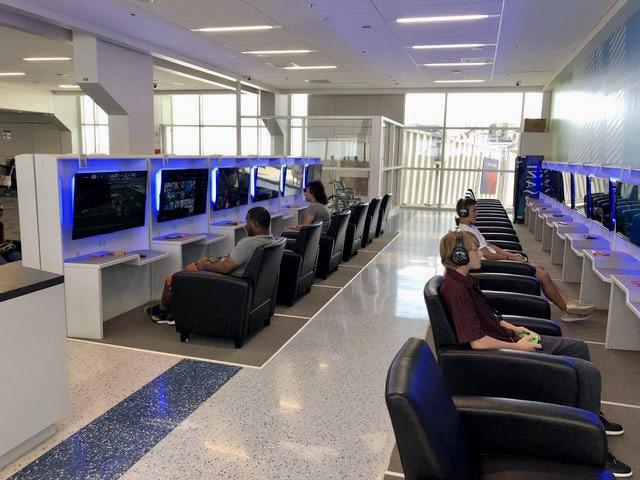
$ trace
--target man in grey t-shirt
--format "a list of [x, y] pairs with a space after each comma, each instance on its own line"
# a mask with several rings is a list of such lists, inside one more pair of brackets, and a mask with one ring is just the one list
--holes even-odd
[[[241, 239], [233, 249], [229, 256], [218, 259], [206, 257], [193, 264], [186, 265], [186, 271], [207, 271], [222, 274], [227, 274], [237, 277], [242, 277], [256, 249], [261, 246], [266, 245], [274, 241], [274, 237], [270, 234], [270, 226], [271, 218], [269, 213], [264, 207], [254, 207], [248, 211], [246, 218], [246, 229], [249, 237]], [[156, 323], [173, 325], [176, 323], [170, 313], [172, 298], [171, 288], [173, 275], [165, 279], [165, 285], [160, 303], [146, 308], [145, 313]]]

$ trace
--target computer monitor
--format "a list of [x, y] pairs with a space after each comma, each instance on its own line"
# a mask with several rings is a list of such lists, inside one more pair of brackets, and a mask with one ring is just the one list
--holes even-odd
[[76, 173], [72, 180], [73, 184], [73, 217], [72, 240], [110, 233], [145, 225], [147, 176], [147, 171], [126, 171], [124, 172], [106, 172]]
[[286, 197], [294, 196], [300, 193], [302, 189], [304, 172], [304, 165], [290, 165], [286, 167], [285, 175], [284, 190], [283, 195]]
[[206, 213], [208, 169], [167, 169], [161, 170], [161, 177], [159, 189], [158, 223], [189, 217]]
[[305, 185], [317, 180], [321, 180], [322, 176], [322, 165], [320, 164], [307, 165], [307, 176], [306, 180]]
[[253, 202], [258, 202], [278, 198], [280, 194], [281, 171], [280, 167], [266, 166], [260, 166], [255, 168], [254, 188], [253, 197]]
[[214, 201], [213, 210], [216, 211], [239, 207], [248, 204], [250, 184], [250, 168], [247, 167], [243, 168], [218, 168], [215, 180], [215, 190], [213, 197]]

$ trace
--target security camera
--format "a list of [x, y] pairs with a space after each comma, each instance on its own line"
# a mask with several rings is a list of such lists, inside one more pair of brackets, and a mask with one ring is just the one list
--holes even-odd
[[516, 81], [515, 85], [518, 87], [521, 86], [522, 81], [521, 83], [521, 81]]
[[251, 81], [252, 80], [251, 76], [246, 76], [243, 78], [247, 81]]
[[158, 83], [154, 81], [153, 83], [153, 87], [155, 90], [158, 86]]

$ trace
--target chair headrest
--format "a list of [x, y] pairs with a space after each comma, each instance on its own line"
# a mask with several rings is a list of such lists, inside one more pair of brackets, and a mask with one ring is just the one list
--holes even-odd
[[436, 275], [427, 282], [424, 289], [424, 297], [427, 310], [437, 352], [444, 348], [452, 346], [458, 346], [457, 336], [448, 311], [440, 296], [440, 289], [444, 281], [444, 276]]

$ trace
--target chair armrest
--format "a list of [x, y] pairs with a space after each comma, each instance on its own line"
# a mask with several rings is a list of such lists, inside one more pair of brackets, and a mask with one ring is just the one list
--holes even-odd
[[289, 272], [297, 275], [302, 261], [301, 255], [297, 253], [290, 250], [285, 250], [281, 261], [280, 272], [281, 277]]
[[522, 252], [522, 246], [517, 242], [506, 241], [500, 240], [489, 240], [488, 243], [496, 246], [505, 250], [511, 251], [517, 253]]
[[469, 395], [512, 398], [544, 402], [561, 405], [575, 406], [579, 398], [579, 376], [571, 359], [561, 356], [542, 353], [503, 349], [487, 349], [477, 350], [457, 348], [448, 348], [441, 351], [438, 357], [438, 363], [446, 383], [452, 395]]
[[285, 250], [293, 251], [294, 247], [295, 247], [296, 239], [294, 238], [284, 237], [288, 239], [286, 239]]
[[502, 241], [507, 242], [520, 243], [518, 235], [514, 235], [505, 233], [497, 233], [491, 232], [493, 233], [484, 233], [483, 235], [486, 240], [490, 243], [493, 241]]
[[551, 311], [548, 300], [538, 296], [517, 293], [490, 291], [483, 291], [483, 293], [493, 308], [505, 315], [519, 315], [540, 318], [550, 319]]
[[284, 237], [290, 239], [296, 239], [299, 232], [295, 231], [285, 231], [282, 233], [282, 237]]
[[533, 266], [522, 262], [506, 261], [496, 261], [484, 260], [480, 269], [473, 271], [476, 272], [483, 272], [502, 273], [522, 275], [535, 276], [536, 270]]
[[513, 228], [501, 226], [481, 226], [476, 228], [482, 233], [487, 234], [496, 233], [503, 234], [516, 235], [516, 231]]
[[470, 274], [473, 279], [477, 282], [482, 290], [499, 291], [512, 292], [540, 296], [540, 286], [537, 278], [531, 276], [499, 273], [487, 273], [479, 272]]
[[554, 336], [563, 336], [562, 331], [560, 326], [555, 321], [539, 318], [514, 315], [502, 315], [502, 318], [513, 325], [525, 327], [541, 335]]
[[319, 245], [321, 250], [328, 251], [332, 252], [333, 250], [334, 238], [330, 237], [324, 235], [320, 237], [319, 241]]
[[607, 442], [604, 428], [595, 413], [570, 407], [545, 403], [490, 397], [456, 397], [454, 400], [467, 434], [470, 438], [473, 445], [483, 454], [526, 456], [572, 463], [590, 465], [603, 468], [606, 462]]

